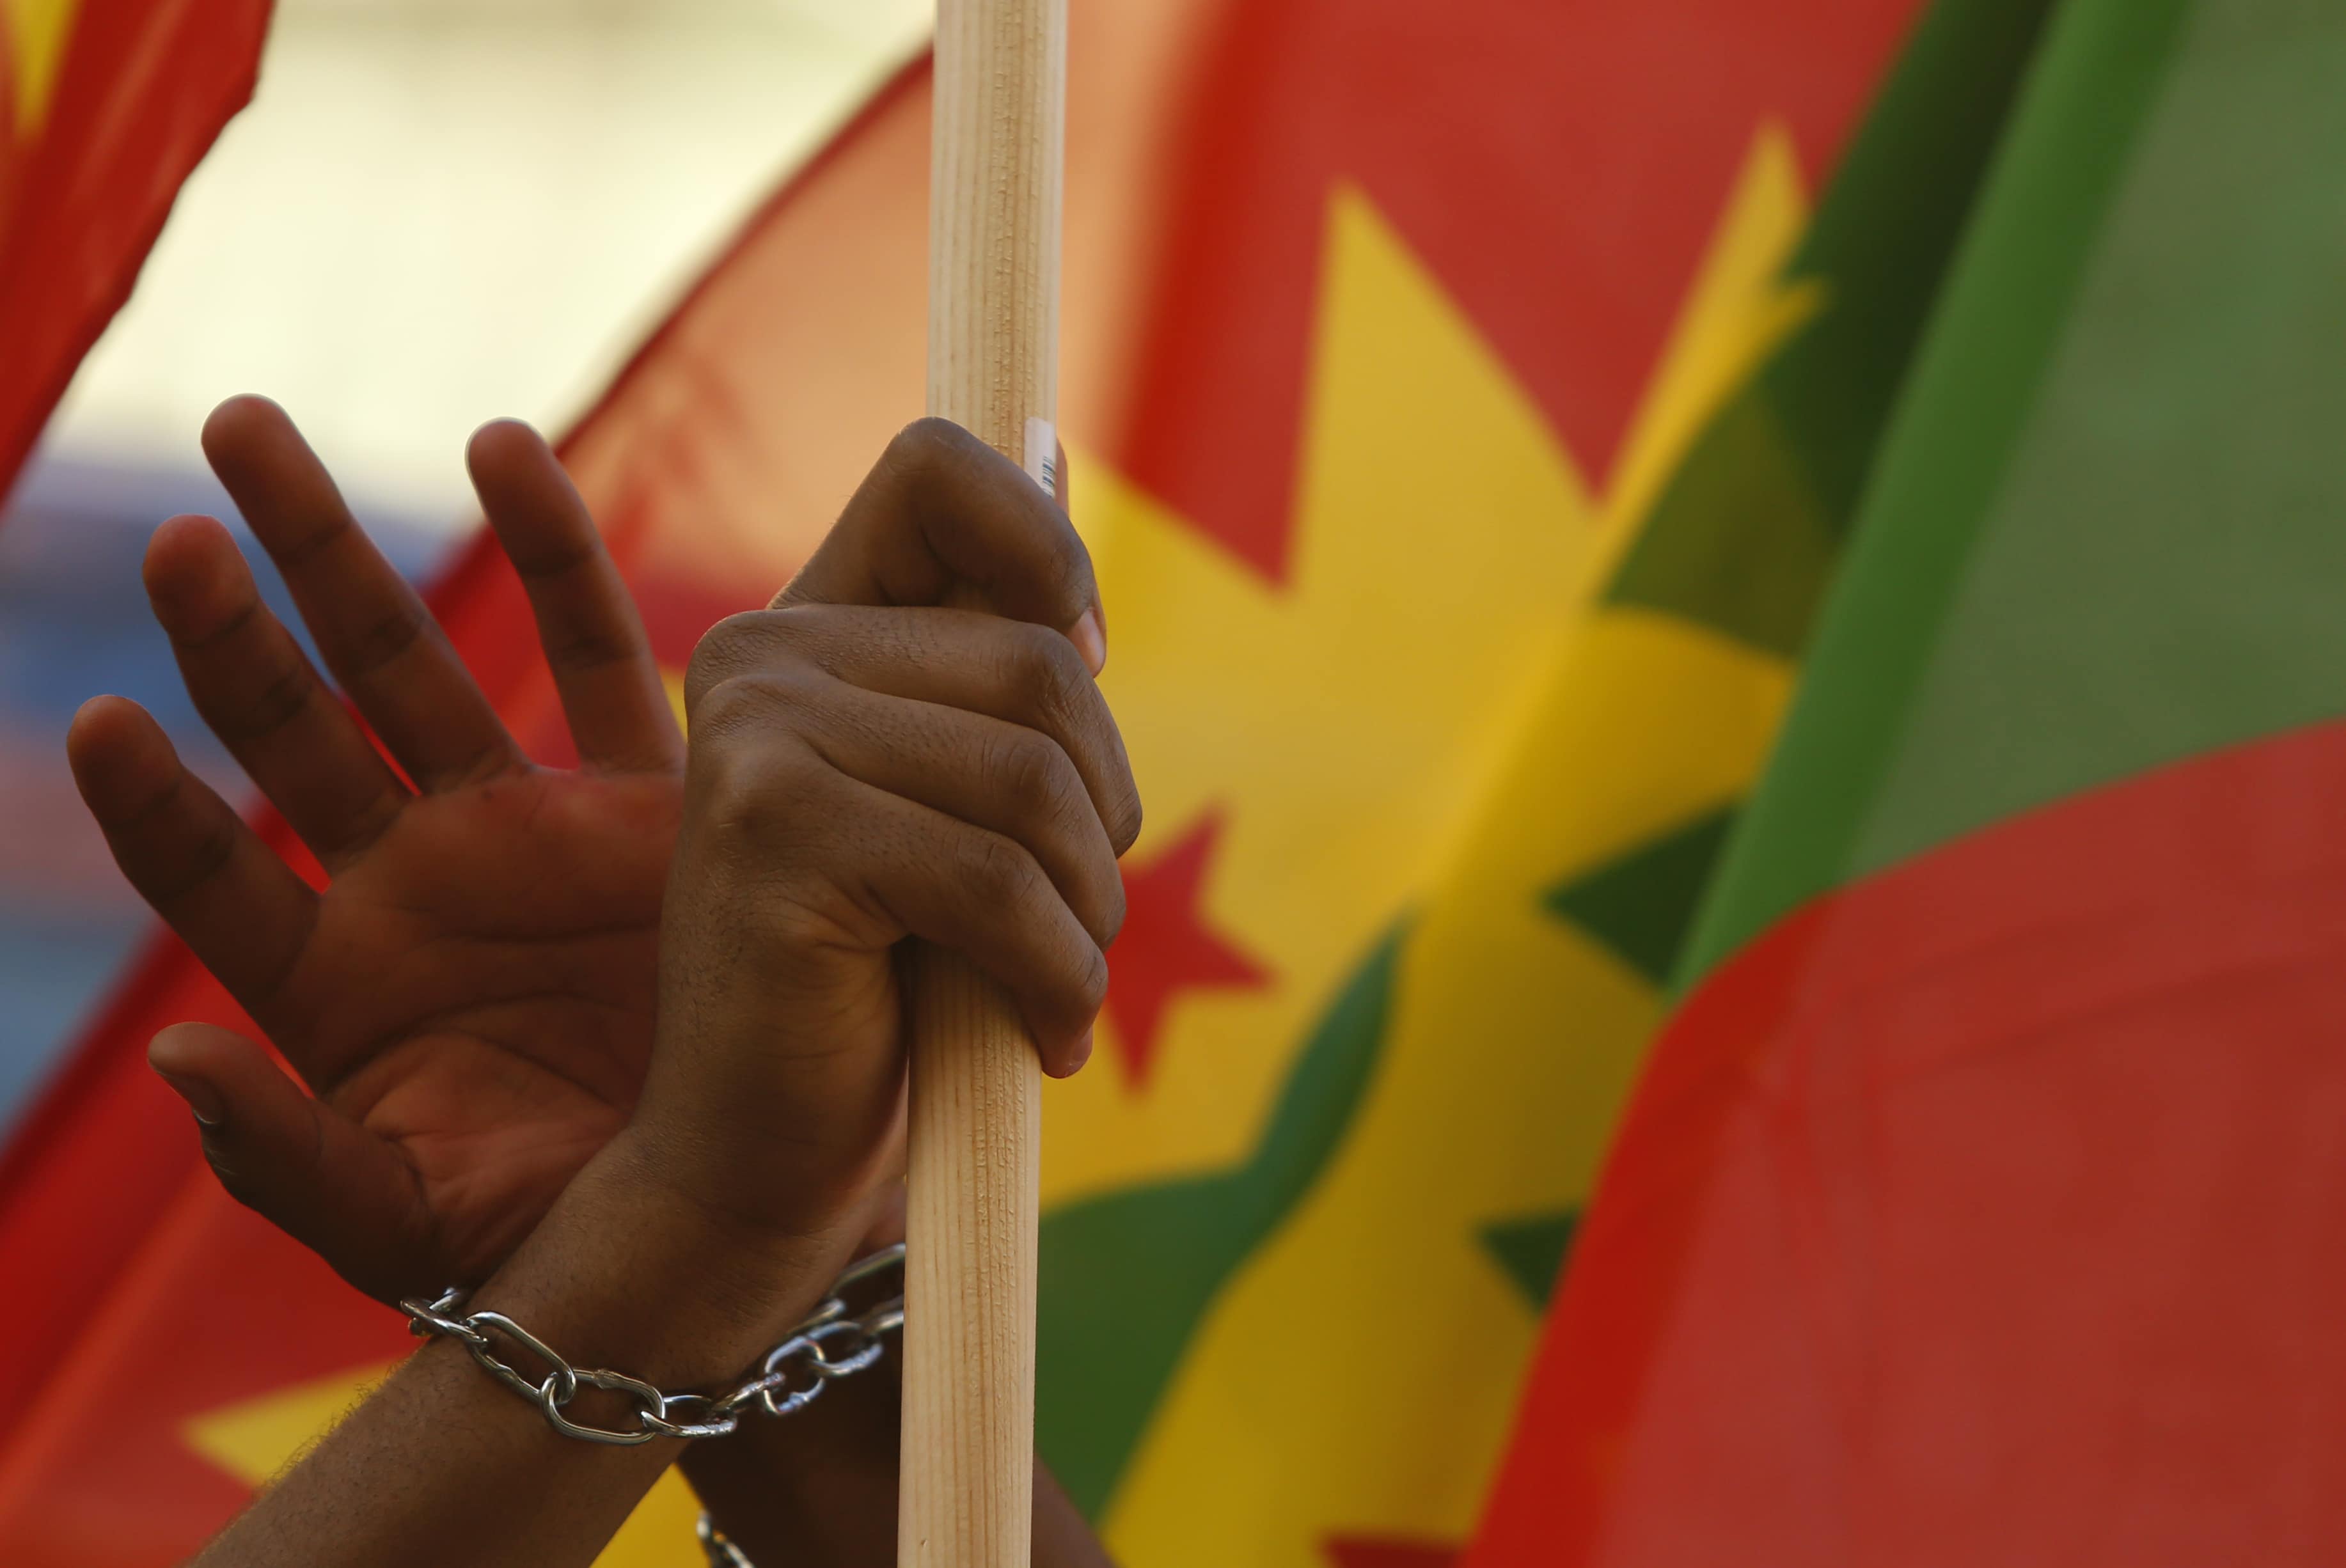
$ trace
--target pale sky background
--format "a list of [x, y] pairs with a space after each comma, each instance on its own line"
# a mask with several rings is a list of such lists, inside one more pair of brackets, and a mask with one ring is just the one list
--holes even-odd
[[186, 187], [134, 296], [79, 372], [49, 432], [50, 451], [69, 457], [190, 466], [203, 414], [224, 395], [258, 390], [287, 404], [351, 489], [416, 519], [458, 526], [472, 520], [459, 458], [464, 435], [488, 417], [517, 413], [554, 432], [583, 407], [750, 207], [925, 40], [933, 0], [280, 0], [256, 94]]

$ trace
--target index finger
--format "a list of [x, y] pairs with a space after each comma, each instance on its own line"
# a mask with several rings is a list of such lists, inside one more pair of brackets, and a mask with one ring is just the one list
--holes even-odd
[[1096, 674], [1106, 653], [1098, 592], [1087, 551], [1061, 507], [1017, 465], [957, 424], [931, 417], [906, 427], [890, 444], [813, 556], [772, 603], [778, 608], [797, 605], [933, 606], [976, 601], [999, 615], [1062, 630]]

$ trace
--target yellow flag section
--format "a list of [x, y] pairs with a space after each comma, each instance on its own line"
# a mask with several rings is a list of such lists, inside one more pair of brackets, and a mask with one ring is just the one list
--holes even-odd
[[79, 0], [8, 0], [0, 14], [6, 25], [7, 87], [12, 96], [15, 133], [19, 140], [27, 138], [39, 127], [46, 115], [69, 28]]
[[1078, 453], [1073, 490], [1109, 606], [1111, 654], [1103, 685], [1119, 718], [1149, 816], [1127, 876], [1144, 881], [1152, 860], [1209, 819], [1219, 821], [1198, 918], [1267, 973], [1264, 985], [1185, 994], [1170, 1007], [1148, 1049], [1145, 1085], [1127, 1065], [1136, 1046], [1115, 1011], [1102, 1023], [1098, 1067], [1053, 1088], [1046, 1107], [1046, 1207], [1105, 1188], [1230, 1164], [1247, 1156], [1316, 1015], [1382, 927], [1419, 891], [1527, 717], [1564, 625], [1556, 611], [1595, 560], [1596, 521], [1581, 484], [1530, 404], [1362, 197], [1342, 190], [1333, 198], [1292, 574], [1277, 588]]
[[1081, 461], [1075, 499], [1114, 610], [1108, 686], [1152, 814], [1132, 877], [1209, 818], [1220, 824], [1198, 886], [1199, 921], [1251, 959], [1263, 984], [1189, 993], [1165, 1011], [1142, 1087], [1105, 1063], [1053, 1092], [1046, 1119], [1046, 1206], [1250, 1159], [1331, 1000], [1387, 932], [1402, 931], [1372, 1077], [1324, 1169], [1213, 1295], [1104, 1502], [1108, 1541], [1127, 1568], [1438, 1563], [1468, 1530], [1499, 1451], [1547, 1285], [1660, 1004], [1655, 982], [1552, 913], [1554, 891], [1669, 824], [1739, 796], [1760, 764], [1788, 694], [1788, 669], [1684, 624], [1591, 599], [1700, 423], [1817, 303], [1775, 283], [1804, 217], [1796, 168], [1783, 137], [1758, 139], [1606, 498], [1592, 500], [1550, 431], [1438, 284], [1358, 193], [1333, 198], [1300, 496], [1298, 570], [1274, 590]]
[[211, 1411], [186, 1422], [182, 1431], [189, 1447], [228, 1472], [258, 1488], [307, 1451], [388, 1377], [398, 1363], [389, 1362], [331, 1375], [272, 1392], [269, 1396]]
[[[1107, 1194], [1242, 1170], [1260, 1157], [1326, 1013], [1394, 931], [1400, 940], [1368, 1085], [1296, 1201], [1227, 1270], [1099, 1497], [1111, 1544], [1129, 1568], [1211, 1563], [1285, 1568], [1437, 1563], [1469, 1527], [1503, 1438], [1545, 1290], [1659, 1005], [1655, 983], [1549, 911], [1555, 890], [1668, 826], [1738, 798], [1756, 769], [1787, 696], [1788, 670], [1686, 623], [1590, 601], [1696, 428], [1815, 301], [1773, 282], [1803, 218], [1796, 172], [1781, 137], [1759, 138], [1607, 496], [1593, 499], [1526, 397], [1372, 204], [1351, 189], [1331, 197], [1294, 571], [1277, 588], [1080, 454], [1075, 498], [1113, 611], [1109, 687], [1152, 814], [1128, 870], [1137, 887], [1188, 846], [1209, 847], [1183, 887], [1197, 927], [1245, 960], [1250, 983], [1176, 988], [1140, 1043], [1129, 1012], [1107, 1017], [1094, 1068], [1049, 1090], [1046, 1207], [1062, 1214]], [[183, 1431], [191, 1449], [252, 1485], [280, 1471], [382, 1376], [374, 1366], [203, 1414]], [[692, 1561], [690, 1492], [671, 1473], [603, 1553], [601, 1568], [648, 1568]]]

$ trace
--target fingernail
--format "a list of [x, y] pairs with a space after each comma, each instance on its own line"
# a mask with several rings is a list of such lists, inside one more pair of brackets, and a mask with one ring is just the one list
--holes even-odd
[[1096, 677], [1104, 667], [1107, 656], [1103, 617], [1096, 607], [1085, 611], [1066, 634], [1093, 675]]
[[158, 1069], [158, 1075], [188, 1105], [198, 1122], [206, 1126], [219, 1126], [225, 1120], [226, 1105], [216, 1088], [205, 1081]]
[[1094, 1050], [1096, 1025], [1086, 1029], [1070, 1054], [1070, 1063], [1065, 1075], [1071, 1076], [1087, 1063]]

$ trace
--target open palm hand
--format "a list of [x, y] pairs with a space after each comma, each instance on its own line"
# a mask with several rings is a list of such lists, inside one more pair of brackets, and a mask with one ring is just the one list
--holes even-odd
[[359, 1287], [382, 1298], [484, 1278], [534, 1225], [572, 1176], [626, 1121], [644, 1080], [653, 1034], [658, 920], [681, 804], [682, 742], [631, 603], [583, 505], [546, 445], [524, 425], [494, 423], [474, 438], [469, 463], [489, 522], [522, 576], [580, 758], [576, 771], [541, 769], [524, 756], [426, 611], [352, 521], [325, 470], [275, 405], [248, 397], [223, 404], [205, 427], [206, 453], [285, 578], [331, 671], [400, 771], [395, 773], [268, 610], [228, 531], [211, 518], [176, 517], [158, 529], [146, 561], [147, 588], [199, 712], [326, 870], [326, 887], [314, 891], [182, 764], [153, 718], [123, 698], [95, 698], [77, 718], [67, 744], [78, 784], [124, 871], [316, 1093], [304, 1094], [253, 1040], [205, 1025], [181, 1025], [157, 1037], [150, 1057], [203, 1122], [207, 1152], [229, 1188], [319, 1252]]

